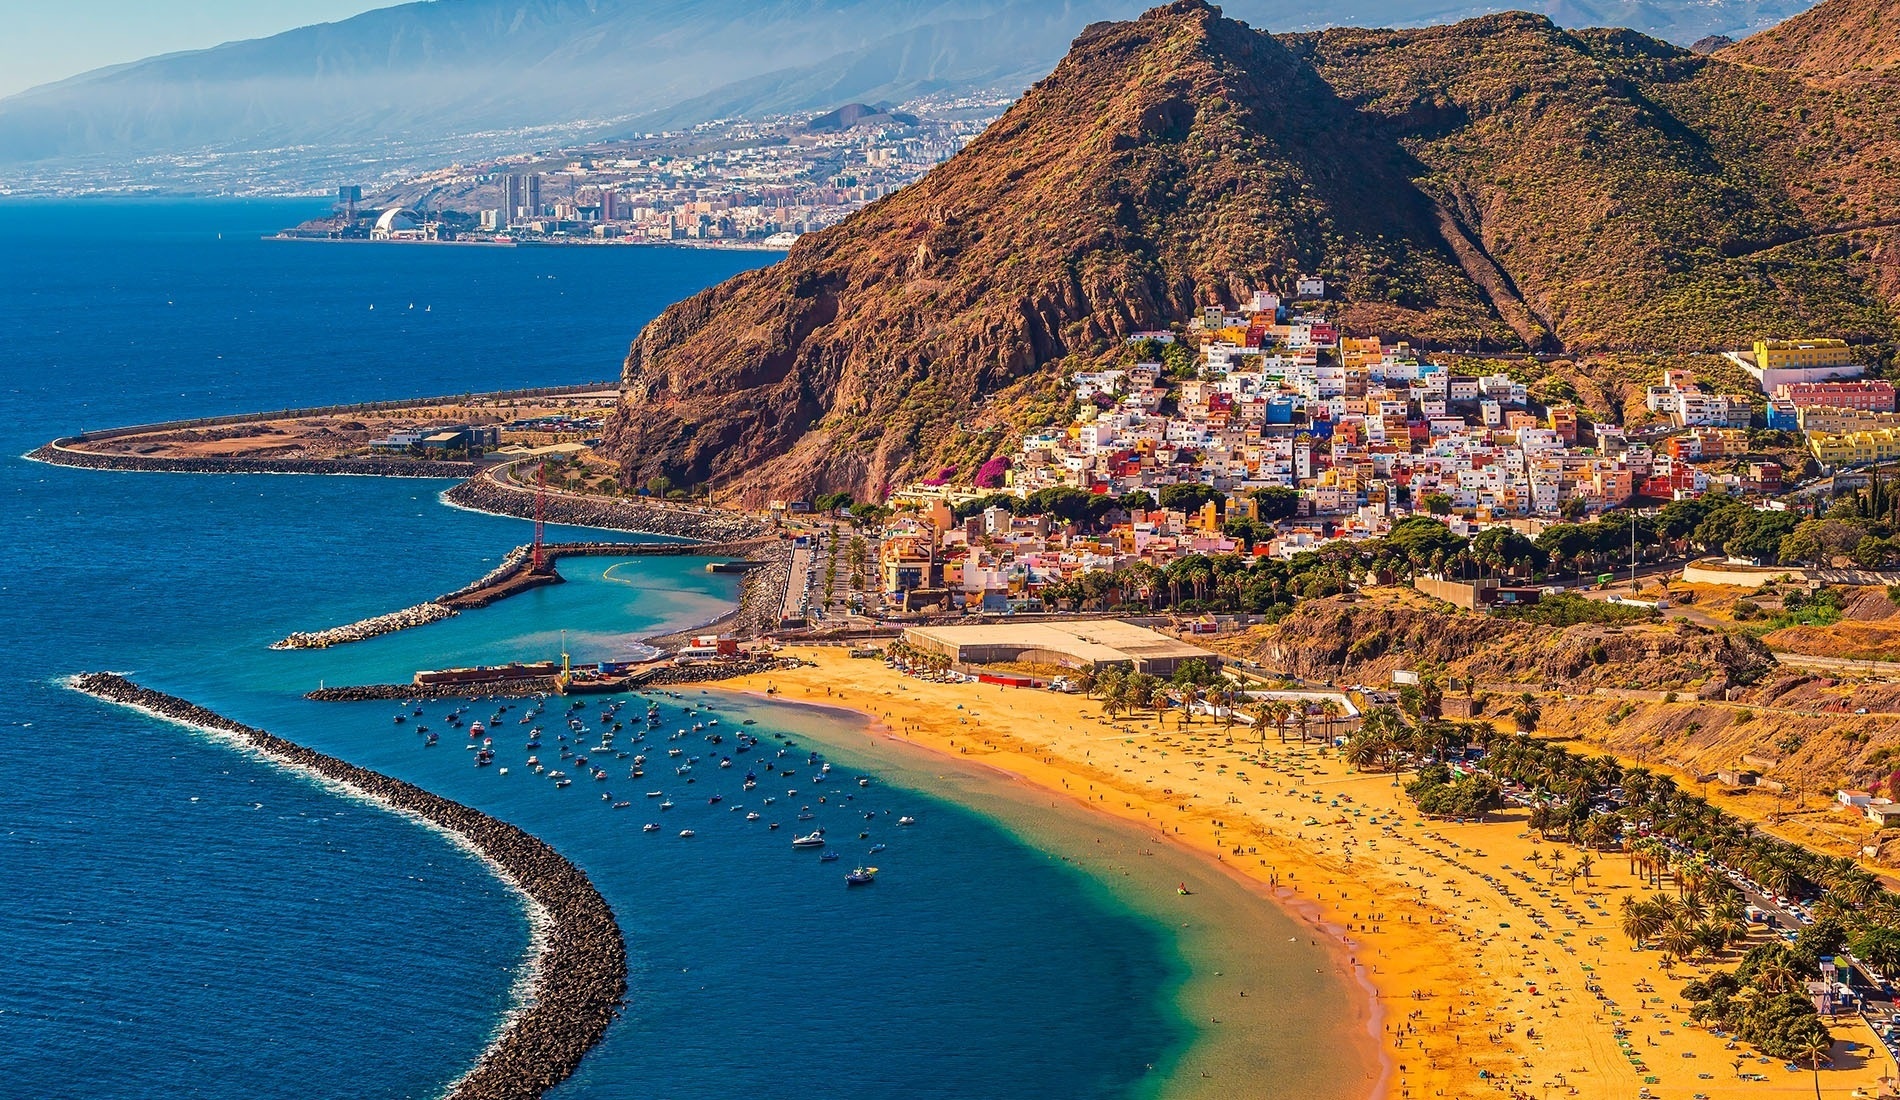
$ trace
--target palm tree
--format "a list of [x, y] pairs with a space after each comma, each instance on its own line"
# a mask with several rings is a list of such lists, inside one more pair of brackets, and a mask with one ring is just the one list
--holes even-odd
[[1334, 725], [1338, 717], [1343, 714], [1343, 709], [1337, 700], [1329, 698], [1320, 702], [1320, 710], [1324, 720], [1327, 743], [1331, 744]]
[[1819, 1065], [1824, 1060], [1831, 1061], [1831, 1039], [1824, 1030], [1820, 1030], [1801, 1039], [1795, 1054], [1796, 1060], [1809, 1060], [1812, 1071], [1816, 1098], [1820, 1100]]

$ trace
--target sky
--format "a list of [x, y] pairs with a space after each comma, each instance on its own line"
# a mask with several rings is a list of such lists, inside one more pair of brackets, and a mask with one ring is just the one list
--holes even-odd
[[164, 53], [208, 47], [229, 41], [260, 37], [314, 23], [334, 21], [378, 7], [392, 6], [397, 0], [205, 0], [0, 0], [0, 97], [89, 70]]

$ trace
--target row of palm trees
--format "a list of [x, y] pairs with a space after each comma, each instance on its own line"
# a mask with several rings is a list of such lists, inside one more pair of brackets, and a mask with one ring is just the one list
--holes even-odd
[[1620, 902], [1620, 930], [1638, 946], [1654, 946], [1663, 952], [1665, 967], [1678, 960], [1706, 961], [1747, 940], [1749, 931], [1744, 915], [1744, 903], [1738, 892], [1732, 889], [1685, 893], [1678, 897], [1660, 893], [1641, 899], [1626, 894]]

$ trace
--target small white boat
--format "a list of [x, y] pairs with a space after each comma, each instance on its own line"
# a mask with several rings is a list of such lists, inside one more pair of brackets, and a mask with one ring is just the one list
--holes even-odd
[[659, 805], [660, 810], [667, 810], [672, 808], [674, 804], [669, 799], [662, 801]]
[[760, 820], [761, 816], [758, 812], [751, 812], [746, 815], [746, 821], [755, 821]]
[[897, 824], [901, 826], [915, 825], [916, 821], [914, 817], [906, 815], [899, 818]]
[[643, 826], [643, 832], [656, 832], [660, 831], [661, 826], [657, 823], [648, 823]]
[[498, 769], [498, 775], [505, 775], [509, 774], [509, 769], [504, 766]]
[[692, 829], [685, 829], [680, 831], [679, 836], [683, 838], [690, 838], [696, 835]]
[[791, 843], [793, 848], [822, 848], [825, 844], [822, 828], [807, 835], [795, 837]]

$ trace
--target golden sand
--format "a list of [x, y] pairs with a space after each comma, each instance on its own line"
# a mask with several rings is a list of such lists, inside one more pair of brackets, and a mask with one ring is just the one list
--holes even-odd
[[[1389, 1097], [1562, 1096], [1679, 1100], [1813, 1095], [1813, 1076], [1736, 1046], [1690, 1022], [1680, 985], [1709, 968], [1680, 964], [1666, 971], [1659, 953], [1633, 950], [1617, 927], [1616, 899], [1646, 891], [1619, 853], [1597, 853], [1588, 881], [1551, 880], [1552, 859], [1575, 865], [1576, 849], [1538, 841], [1519, 810], [1478, 825], [1421, 821], [1391, 775], [1355, 773], [1314, 746], [1282, 745], [1271, 731], [1262, 745], [1244, 725], [1228, 730], [1203, 716], [1184, 728], [1150, 717], [1109, 724], [1095, 702], [1047, 691], [922, 681], [830, 648], [791, 650], [817, 666], [756, 676], [721, 685], [860, 711], [906, 742], [988, 765], [1164, 835], [1266, 888], [1296, 914], [1334, 932], [1377, 992]], [[1863, 1023], [1844, 1016], [1834, 1022], [1835, 1063], [1819, 1073], [1823, 1097], [1871, 1096], [1890, 1065]]]

